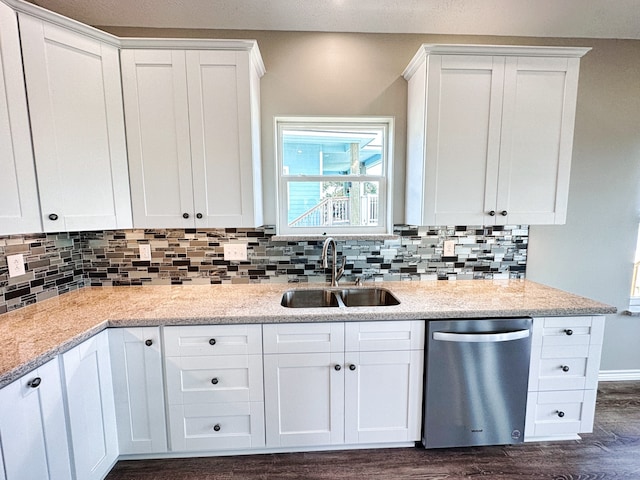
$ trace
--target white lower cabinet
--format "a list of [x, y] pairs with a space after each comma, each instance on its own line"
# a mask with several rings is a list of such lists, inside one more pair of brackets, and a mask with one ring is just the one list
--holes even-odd
[[72, 449], [72, 462], [76, 479], [89, 480], [100, 480], [104, 478], [118, 458], [119, 453], [109, 348], [108, 331], [103, 331], [63, 354], [62, 358], [66, 396], [68, 420]]
[[280, 324], [264, 325], [265, 402], [267, 447], [287, 447], [367, 443], [408, 442], [419, 440], [421, 425], [422, 380], [424, 339], [424, 321], [393, 322], [380, 322], [328, 323], [320, 324]]
[[66, 427], [59, 362], [57, 357], [0, 390], [0, 480], [64, 480], [72, 478], [68, 439]]
[[159, 327], [140, 327], [136, 328], [109, 328], [109, 336], [118, 437], [120, 454], [162, 453], [167, 451], [167, 432], [160, 329]]
[[576, 438], [579, 433], [587, 433], [592, 431], [593, 426], [600, 361], [605, 319], [602, 315], [585, 317], [555, 317], [534, 319], [525, 431], [525, 441], [533, 441], [551, 439]]
[[261, 447], [265, 445], [261, 325], [219, 325], [210, 326], [168, 327], [164, 328], [166, 384], [168, 409], [170, 447], [171, 451], [213, 451]]

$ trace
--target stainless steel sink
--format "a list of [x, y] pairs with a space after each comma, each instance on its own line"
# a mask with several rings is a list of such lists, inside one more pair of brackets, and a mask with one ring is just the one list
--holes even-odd
[[381, 288], [353, 288], [351, 289], [344, 289], [340, 291], [341, 298], [346, 307], [365, 306], [391, 306], [400, 304], [399, 300], [388, 290]]
[[346, 307], [392, 306], [400, 304], [400, 301], [388, 290], [381, 288], [350, 288], [341, 290], [329, 289], [302, 289], [290, 290], [284, 293], [281, 302], [282, 306], [290, 308]]
[[322, 289], [300, 289], [298, 290], [290, 290], [284, 293], [281, 302], [281, 306], [292, 308], [306, 308], [329, 307], [338, 307], [339, 305], [337, 298], [333, 291]]

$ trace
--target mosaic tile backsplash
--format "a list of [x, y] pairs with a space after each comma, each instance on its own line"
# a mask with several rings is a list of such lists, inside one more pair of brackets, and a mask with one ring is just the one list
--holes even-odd
[[[84, 286], [158, 285], [279, 282], [286, 283], [326, 282], [331, 269], [324, 269], [321, 262], [322, 240], [286, 241], [274, 240], [275, 230], [269, 226], [255, 229], [212, 229], [130, 230], [24, 235], [0, 237], [0, 314]], [[394, 233], [399, 237], [385, 240], [338, 240], [338, 258], [346, 257], [344, 283], [353, 282], [360, 276], [366, 281], [435, 280], [521, 278], [525, 277], [528, 240], [528, 226], [475, 227], [471, 226], [423, 227], [396, 225]], [[240, 262], [224, 260], [223, 245], [230, 242], [247, 244], [248, 260]], [[27, 274], [9, 279], [6, 256], [22, 252], [26, 263]], [[151, 261], [140, 260], [139, 244], [150, 244], [152, 257]], [[447, 240], [453, 241], [454, 255], [444, 256], [444, 245]]]

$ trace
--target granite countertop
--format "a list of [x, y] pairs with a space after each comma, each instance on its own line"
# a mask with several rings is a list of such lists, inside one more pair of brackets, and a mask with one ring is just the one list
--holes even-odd
[[465, 281], [391, 282], [365, 284], [364, 288], [374, 286], [390, 289], [401, 302], [398, 306], [292, 309], [279, 305], [283, 292], [293, 288], [322, 288], [324, 284], [293, 285], [277, 284], [111, 287], [88, 287], [11, 312], [0, 315], [0, 383], [1, 387], [108, 327], [211, 324], [351, 321], [465, 318], [528, 316], [566, 316], [616, 313], [616, 308], [595, 301], [525, 280], [469, 280]]

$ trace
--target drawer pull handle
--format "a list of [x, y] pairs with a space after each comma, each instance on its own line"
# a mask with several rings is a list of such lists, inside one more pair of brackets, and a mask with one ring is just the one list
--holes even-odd
[[40, 385], [42, 380], [41, 379], [40, 377], [35, 377], [34, 379], [30, 380], [27, 384], [28, 386], [32, 388], [36, 388]]
[[221, 430], [221, 428], [220, 424], [216, 424], [215, 426], [214, 424], [213, 430], [217, 432]]
[[59, 218], [57, 214], [53, 213], [51, 214], [49, 214], [48, 217], [51, 221], [55, 221]]
[[558, 417], [563, 418], [565, 415], [566, 414], [562, 411], [558, 411], [556, 412]]
[[508, 211], [504, 210], [502, 212], [501, 210], [501, 214], [502, 216], [506, 216], [508, 215]]
[[217, 385], [219, 382], [218, 378], [216, 377], [212, 379], [211, 382], [213, 385]]
[[337, 363], [334, 367], [334, 368], [336, 371], [340, 371], [341, 370], [341, 366], [338, 364]]
[[197, 213], [196, 216], [197, 219], [201, 219], [203, 218], [203, 214], [201, 213]]
[[190, 217], [189, 213], [183, 213], [183, 215], [182, 215], [184, 219], [188, 219]]
[[569, 366], [565, 365], [561, 367], [562, 371], [565, 372], [569, 372], [570, 368]]
[[496, 214], [495, 210], [492, 210], [488, 212], [488, 215], [493, 217], [493, 216], [497, 215]]
[[565, 329], [564, 332], [569, 336], [573, 335], [573, 330], [571, 329]]
[[355, 371], [357, 367], [355, 366], [357, 365], [351, 364], [350, 364], [349, 368], [351, 371]]
[[146, 347], [147, 346], [151, 346], [153, 345], [153, 341], [151, 339], [147, 339], [145, 342]]
[[216, 342], [215, 338], [211, 338], [209, 341], [209, 344], [213, 346], [214, 344], [215, 346]]

